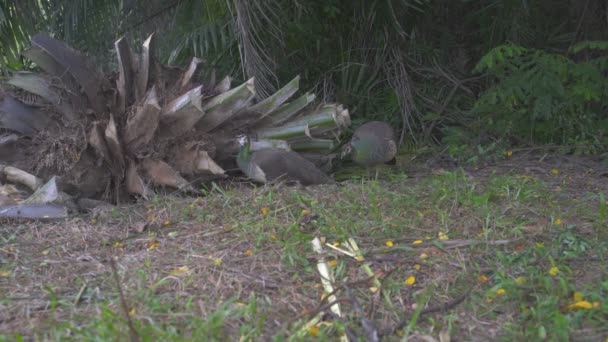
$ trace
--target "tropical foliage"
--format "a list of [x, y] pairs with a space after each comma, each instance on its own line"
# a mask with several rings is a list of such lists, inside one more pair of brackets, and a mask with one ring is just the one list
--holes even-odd
[[[505, 0], [459, 1], [436, 3], [426, 0], [309, 0], [183, 0], [161, 1], [118, 0], [106, 1], [83, 0], [4, 1], [0, 5], [1, 51], [6, 67], [17, 67], [25, 61], [18, 56], [31, 35], [44, 30], [94, 57], [99, 65], [108, 70], [116, 70], [112, 42], [124, 35], [137, 44], [142, 43], [151, 31], [159, 32], [158, 48], [163, 62], [185, 66], [191, 56], [205, 57], [206, 63], [204, 71], [210, 77], [211, 70], [235, 76], [238, 83], [255, 76], [260, 98], [268, 96], [296, 75], [301, 75], [302, 88], [319, 94], [321, 100], [342, 102], [352, 109], [354, 124], [371, 119], [385, 119], [400, 128], [400, 142], [432, 142], [460, 140], [461, 144], [473, 146], [495, 142], [506, 136], [519, 143], [588, 143], [604, 145], [592, 132], [577, 132], [581, 127], [605, 119], [605, 96], [591, 99], [580, 98], [578, 92], [598, 91], [607, 81], [604, 73], [578, 80], [598, 69], [607, 51], [599, 49], [574, 52], [573, 47], [586, 41], [602, 43], [608, 39], [607, 4], [601, 0], [570, 2]], [[527, 67], [528, 76], [545, 85], [534, 93], [519, 93], [517, 115], [535, 120], [536, 133], [515, 126], [505, 130], [486, 129], [484, 121], [471, 121], [491, 96], [513, 82], [524, 80], [516, 75], [501, 75], [499, 69], [511, 66], [521, 71]], [[521, 54], [507, 55], [500, 65], [487, 65], [488, 58], [507, 49]], [[494, 111], [494, 124], [502, 123], [501, 114], [509, 108], [503, 100]], [[555, 91], [564, 86], [564, 95], [554, 93], [551, 101], [538, 92]], [[465, 132], [467, 138], [449, 137], [454, 131]], [[575, 86], [568, 82], [573, 76], [580, 83]], [[559, 74], [566, 67], [569, 75]], [[565, 124], [565, 131], [558, 128]]]
[[[607, 143], [605, 134], [608, 130], [608, 117], [605, 112], [608, 101], [608, 83], [605, 76], [608, 71], [607, 56], [584, 59], [578, 62], [562, 54], [552, 53], [510, 45], [503, 45], [493, 49], [481, 59], [475, 69], [476, 72], [484, 72], [495, 77], [497, 83], [485, 91], [477, 102], [472, 111], [482, 121], [486, 121], [489, 131], [501, 136], [512, 136], [529, 143], [548, 142], [571, 146], [576, 152], [597, 152]], [[608, 52], [608, 42], [582, 42], [569, 49], [574, 54], [580, 54], [590, 49]]]

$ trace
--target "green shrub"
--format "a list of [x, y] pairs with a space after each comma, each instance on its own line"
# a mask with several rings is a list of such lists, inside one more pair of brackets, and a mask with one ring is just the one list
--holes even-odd
[[[595, 153], [605, 150], [607, 146], [608, 120], [608, 55], [608, 41], [581, 42], [570, 49], [569, 55], [530, 49], [515, 45], [502, 45], [494, 48], [481, 58], [474, 70], [477, 73], [486, 73], [492, 76], [493, 84], [480, 96], [470, 113], [476, 117], [490, 134], [505, 138], [512, 138], [519, 143], [542, 144], [556, 144], [569, 146], [565, 152], [578, 153]], [[578, 55], [593, 56], [583, 59]]]

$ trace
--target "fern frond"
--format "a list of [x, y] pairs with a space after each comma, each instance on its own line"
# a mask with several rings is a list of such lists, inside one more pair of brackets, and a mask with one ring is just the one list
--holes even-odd
[[571, 47], [568, 52], [574, 54], [581, 52], [579, 51], [588, 50], [597, 50], [608, 51], [608, 41], [601, 40], [603, 41], [583, 41], [576, 44]]

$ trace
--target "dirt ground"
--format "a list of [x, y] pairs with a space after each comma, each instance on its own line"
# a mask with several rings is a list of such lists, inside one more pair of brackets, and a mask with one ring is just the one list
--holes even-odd
[[[237, 305], [246, 305], [254, 297], [264, 304], [267, 316], [258, 334], [260, 340], [293, 334], [297, 322], [305, 322], [323, 307], [321, 283], [315, 268], [316, 253], [292, 240], [290, 227], [310, 236], [317, 234], [324, 221], [314, 216], [316, 207], [328, 208], [347, 192], [351, 195], [359, 193], [361, 181], [349, 181], [340, 186], [299, 188], [275, 187], [253, 187], [245, 181], [220, 184], [225, 190], [211, 189], [207, 195], [196, 198], [175, 196], [155, 198], [146, 203], [140, 202], [124, 206], [114, 211], [73, 217], [63, 222], [2, 222], [0, 228], [0, 333], [52, 340], [71, 334], [65, 331], [85, 327], [91, 320], [102, 319], [104, 307], [121, 316], [124, 308], [119, 299], [121, 290], [135, 320], [152, 323], [162, 322], [168, 326], [193, 317], [208, 319], [228, 298], [237, 298]], [[608, 193], [608, 164], [597, 157], [578, 157], [535, 154], [523, 154], [495, 163], [464, 169], [466, 177], [481, 185], [500, 175], [533, 177], [546, 185], [566, 212], [574, 213], [567, 218], [570, 224], [576, 224], [582, 234], [595, 235], [586, 219], [576, 216], [575, 203], [589, 193]], [[486, 319], [466, 305], [479, 300], [474, 291], [481, 291], [478, 285], [473, 286], [461, 305], [457, 294], [467, 294], [467, 281], [458, 282], [466, 270], [465, 253], [450, 249], [450, 255], [439, 266], [429, 267], [417, 273], [418, 293], [425, 292], [425, 283], [434, 282], [442, 289], [426, 306], [439, 308], [425, 315], [440, 321], [452, 309], [459, 328], [451, 330], [454, 340], [485, 340], [503, 335], [501, 324], [515, 320], [508, 310]], [[398, 254], [384, 253], [382, 248], [388, 238], [378, 234], [352, 233], [362, 250], [378, 252], [369, 254], [376, 277], [388, 279], [391, 272], [413, 267], [416, 261], [404, 262]], [[360, 299], [365, 312], [375, 319], [379, 331], [395, 328], [400, 318], [410, 317], [415, 303], [411, 293], [402, 294], [392, 308], [385, 307], [376, 295]], [[396, 186], [394, 181], [379, 181], [379, 187], [395, 192], [421, 184], [430, 177], [453, 171], [456, 167], [432, 161], [415, 161], [399, 167], [408, 175]], [[369, 287], [369, 280], [354, 261], [344, 257], [342, 285], [359, 290]], [[578, 282], [585, 283], [600, 282], [605, 275], [602, 266], [581, 259], [572, 261], [580, 264]], [[224, 320], [220, 334], [236, 338], [247, 317]], [[466, 208], [448, 213], [454, 222], [476, 222], [477, 217], [469, 217]], [[406, 218], [397, 215], [380, 219], [389, 224], [401, 224]], [[396, 244], [405, 244], [415, 239], [413, 234], [391, 239]], [[529, 226], [531, 242], [546, 233]], [[432, 218], [420, 227], [440, 225], [440, 218]], [[479, 235], [474, 224], [466, 224], [472, 227], [463, 237]], [[588, 336], [600, 337], [607, 333], [591, 329]], [[427, 333], [441, 336], [443, 330], [428, 328]], [[539, 214], [537, 222], [547, 224], [545, 216]], [[360, 309], [352, 309], [357, 318], [364, 314]], [[425, 245], [433, 258], [433, 245]], [[193, 334], [185, 326], [180, 334]], [[297, 265], [308, 265], [305, 273]], [[116, 284], [114, 275], [119, 275], [120, 286]], [[112, 259], [116, 259], [116, 271], [112, 266]], [[447, 302], [450, 310], [441, 310]], [[512, 209], [505, 206], [505, 216]], [[364, 326], [360, 333], [370, 333]]]

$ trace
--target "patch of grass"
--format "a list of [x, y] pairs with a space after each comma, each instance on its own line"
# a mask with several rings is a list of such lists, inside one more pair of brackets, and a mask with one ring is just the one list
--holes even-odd
[[[201, 198], [155, 197], [151, 201], [112, 211], [109, 215], [92, 219], [86, 216], [58, 224], [18, 223], [2, 226], [0, 253], [0, 323], [1, 339], [80, 340], [127, 340], [130, 332], [108, 260], [115, 257], [121, 286], [136, 333], [142, 340], [333, 340], [346, 331], [365, 340], [372, 329], [380, 334], [391, 330], [390, 340], [421, 335], [449, 335], [465, 340], [535, 340], [600, 339], [606, 336], [608, 277], [604, 194], [585, 187], [587, 180], [567, 171], [539, 174], [498, 168], [488, 173], [459, 169], [426, 174], [422, 177], [395, 173], [380, 181], [357, 180], [337, 186], [300, 188], [279, 186], [211, 185]], [[331, 317], [317, 268], [318, 256], [311, 249], [311, 239], [322, 236], [328, 244], [323, 255], [332, 272], [343, 318]], [[356, 242], [364, 258], [354, 258], [338, 250], [348, 250], [349, 238]], [[325, 320], [309, 328], [305, 325], [318, 314]]]
[[[151, 298], [147, 301], [140, 303], [139, 307], [146, 311], [132, 311], [131, 316], [137, 336], [143, 341], [184, 341], [225, 340], [230, 338], [228, 329], [231, 325], [238, 326], [239, 336], [250, 339], [259, 337], [265, 321], [265, 313], [258, 310], [257, 298], [252, 297], [248, 302], [244, 303], [229, 299], [208, 313], [204, 319], [195, 312], [199, 309], [192, 305], [186, 305], [182, 310], [193, 313], [189, 314], [174, 312], [175, 307], [168, 303], [161, 303], [157, 300]], [[74, 317], [71, 321], [54, 323], [51, 329], [45, 330], [35, 334], [42, 340], [62, 341], [69, 340], [114, 340], [122, 336], [128, 336], [129, 330], [126, 320], [118, 309], [109, 304], [101, 306], [98, 314], [94, 317]], [[189, 298], [186, 303], [194, 303], [195, 299]], [[81, 325], [76, 323], [81, 322], [86, 322]], [[19, 338], [17, 333], [14, 338]]]

